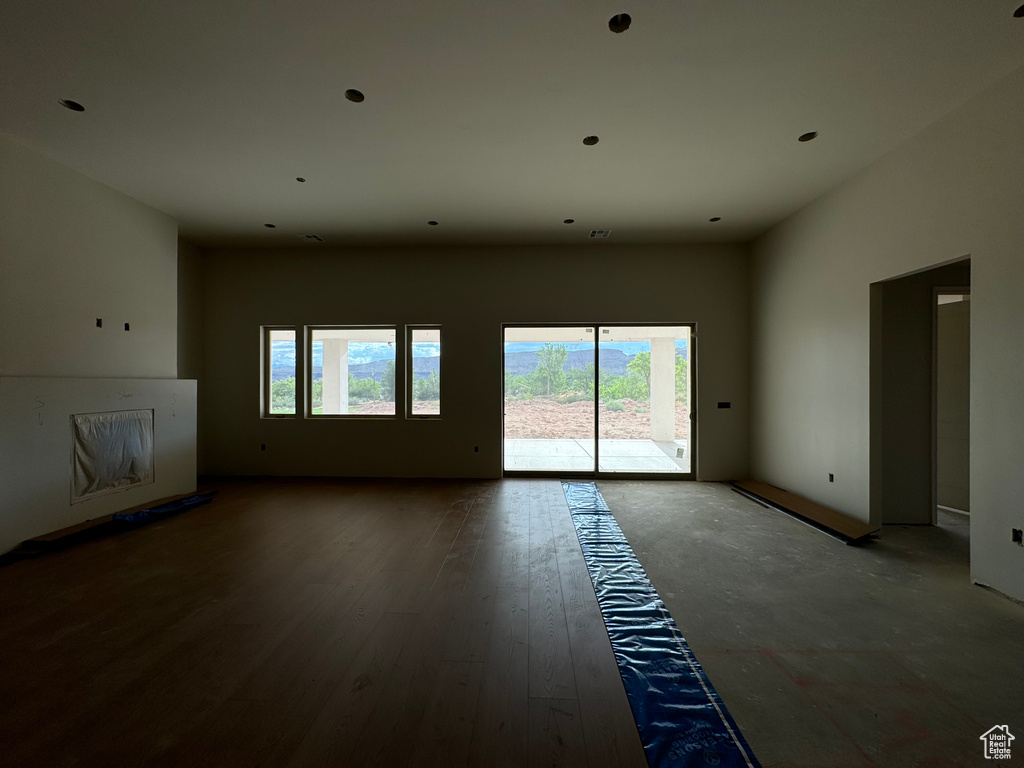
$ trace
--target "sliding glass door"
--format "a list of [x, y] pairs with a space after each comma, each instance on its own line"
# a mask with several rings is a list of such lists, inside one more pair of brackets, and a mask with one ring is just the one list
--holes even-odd
[[507, 326], [504, 330], [504, 468], [506, 472], [639, 476], [693, 477], [693, 423], [692, 412], [693, 340], [692, 325], [597, 325], [587, 326]]
[[692, 470], [689, 446], [689, 401], [690, 379], [688, 356], [691, 335], [689, 326], [615, 326], [599, 328], [599, 417], [598, 470], [604, 473], [655, 473], [688, 474]]
[[594, 468], [595, 447], [594, 370], [595, 327], [511, 327], [505, 329], [504, 348], [504, 468], [511, 471], [548, 472], [592, 472]]

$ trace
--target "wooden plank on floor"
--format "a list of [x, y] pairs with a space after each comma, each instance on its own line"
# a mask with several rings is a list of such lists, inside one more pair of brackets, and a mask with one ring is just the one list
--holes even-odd
[[645, 768], [647, 764], [642, 745], [602, 618], [589, 574], [580, 554], [578, 561], [559, 566], [569, 628], [569, 638], [581, 720], [590, 768]]
[[425, 708], [419, 730], [413, 742], [408, 764], [410, 768], [449, 768], [453, 766], [469, 766], [468, 760], [477, 710], [478, 698], [484, 666], [482, 662], [464, 662], [442, 661], [439, 666], [435, 684]]
[[877, 532], [879, 528], [840, 512], [816, 503], [798, 495], [759, 481], [746, 480], [734, 482], [734, 485], [784, 509], [821, 525], [851, 540], [856, 541]]
[[346, 675], [321, 709], [287, 764], [296, 768], [314, 765], [339, 766], [348, 764], [353, 742], [364, 729], [367, 719], [384, 694], [395, 672], [397, 660], [406, 644], [417, 640], [409, 630], [415, 619], [413, 615], [390, 613], [381, 617], [371, 642], [366, 642], [349, 667]]
[[530, 485], [530, 579], [529, 676], [531, 697], [549, 699], [573, 699], [577, 696], [570, 649], [549, 508], [543, 497], [543, 481], [528, 481]]
[[516, 589], [529, 587], [530, 522], [528, 492], [528, 482], [513, 480], [506, 482], [506, 487], [510, 489], [505, 527], [504, 546], [499, 576], [499, 586]]
[[484, 666], [472, 747], [469, 765], [481, 768], [519, 768], [527, 763], [528, 741], [528, 616], [529, 589], [500, 588], [496, 593], [494, 617]]
[[421, 541], [408, 555], [403, 562], [395, 563], [395, 567], [401, 570], [414, 572], [417, 577], [405, 580], [403, 588], [399, 590], [388, 605], [388, 612], [416, 613], [421, 610], [440, 570], [473, 506], [473, 499], [461, 498], [450, 505], [445, 516], [425, 541]]
[[485, 661], [495, 608], [502, 554], [504, 550], [504, 500], [493, 497], [475, 505], [471, 515], [476, 521], [464, 526], [439, 574], [432, 592], [447, 591], [453, 593], [440, 609], [446, 612], [446, 627], [443, 637], [440, 658], [447, 661]]
[[568, 699], [531, 698], [529, 704], [529, 749], [527, 765], [531, 768], [566, 768], [586, 765], [586, 752], [577, 701]]

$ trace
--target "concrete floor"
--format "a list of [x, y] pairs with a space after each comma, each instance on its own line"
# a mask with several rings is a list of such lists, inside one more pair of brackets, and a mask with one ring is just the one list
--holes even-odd
[[[599, 470], [603, 472], [686, 473], [690, 470], [686, 439], [670, 442], [656, 442], [652, 440], [628, 439], [601, 439], [599, 446]], [[505, 470], [522, 471], [594, 471], [594, 444], [592, 439], [505, 439]]]
[[995, 725], [1006, 724], [1017, 739], [1015, 760], [1024, 760], [1024, 606], [969, 582], [969, 527], [965, 518], [942, 512], [937, 527], [885, 526], [881, 538], [863, 547], [849, 547], [785, 515], [765, 509], [717, 483], [660, 483], [612, 480], [597, 483], [613, 513], [686, 638], [763, 765], [820, 768], [920, 766], [930, 768], [985, 765], [980, 735]]

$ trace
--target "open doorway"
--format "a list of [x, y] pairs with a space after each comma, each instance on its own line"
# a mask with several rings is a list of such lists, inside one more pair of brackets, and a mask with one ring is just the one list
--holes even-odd
[[[870, 507], [872, 524], [935, 525], [938, 521], [939, 430], [938, 425], [938, 324], [940, 295], [969, 296], [970, 262], [967, 258], [871, 284], [870, 357]], [[969, 364], [960, 349], [959, 375], [969, 377]], [[964, 413], [966, 392], [956, 394]], [[946, 451], [949, 442], [943, 439], [942, 451]], [[966, 439], [967, 433], [962, 431], [957, 435]], [[961, 421], [957, 429], [967, 429]], [[948, 394], [944, 383], [943, 398]], [[968, 471], [961, 464], [959, 472]]]
[[506, 473], [517, 473], [629, 477], [671, 477], [688, 480], [694, 476], [694, 336], [691, 324], [595, 325], [573, 326], [505, 326], [504, 331], [503, 465]]

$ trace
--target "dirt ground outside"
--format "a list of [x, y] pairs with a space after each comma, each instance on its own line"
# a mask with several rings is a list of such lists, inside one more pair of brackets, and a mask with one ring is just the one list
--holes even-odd
[[[593, 424], [594, 406], [592, 400], [561, 404], [552, 399], [539, 397], [526, 400], [505, 400], [505, 439], [593, 439]], [[600, 410], [601, 439], [650, 439], [649, 403], [626, 399], [619, 401], [626, 409], [622, 411], [609, 411], [603, 403]], [[685, 405], [676, 402], [676, 439], [686, 439], [688, 432], [688, 412]]]
[[[537, 397], [527, 400], [507, 400], [505, 404], [505, 439], [593, 439], [593, 409], [592, 401], [583, 401], [561, 404], [551, 398]], [[607, 439], [650, 439], [649, 403], [628, 399], [618, 401], [626, 408], [621, 411], [610, 411], [603, 403], [600, 411], [601, 437]], [[365, 415], [390, 415], [395, 413], [394, 402], [372, 401], [350, 407], [350, 413]], [[688, 434], [688, 411], [685, 405], [676, 402], [676, 439], [686, 439]]]
[[[394, 415], [396, 411], [394, 401], [368, 401], [360, 404], [350, 405], [349, 414], [370, 415]], [[440, 415], [440, 406], [439, 401], [418, 401], [414, 401], [415, 415]]]
[[393, 415], [396, 413], [395, 402], [391, 401], [375, 400], [377, 401], [369, 401], [359, 404], [349, 405], [349, 414], [372, 415]]

